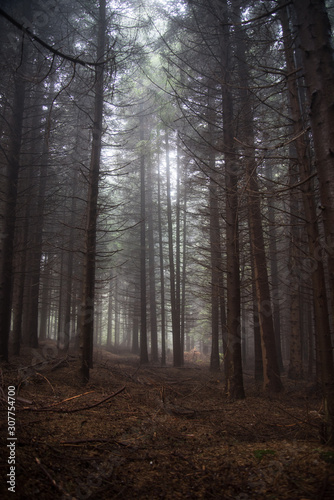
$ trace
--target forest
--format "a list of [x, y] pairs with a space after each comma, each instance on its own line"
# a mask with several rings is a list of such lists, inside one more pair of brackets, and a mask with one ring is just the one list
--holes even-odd
[[277, 499], [329, 499], [334, 497], [334, 364], [333, 359], [334, 289], [334, 0], [0, 0], [0, 385], [2, 498], [126, 498]]

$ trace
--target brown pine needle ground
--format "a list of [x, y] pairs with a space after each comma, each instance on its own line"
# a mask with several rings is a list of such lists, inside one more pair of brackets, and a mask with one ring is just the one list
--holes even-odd
[[9, 493], [4, 479], [8, 472], [7, 423], [7, 405], [1, 400], [1, 461], [2, 480], [0, 498], [77, 499], [222, 499], [245, 500], [249, 499], [314, 500], [334, 498], [334, 450], [320, 442], [322, 416], [321, 399], [310, 383], [284, 380], [285, 393], [270, 400], [246, 373], [245, 380], [247, 399], [240, 401], [228, 401], [224, 392], [223, 374], [211, 374], [207, 367], [197, 364], [187, 365], [183, 368], [139, 367], [137, 357], [121, 357], [100, 350], [88, 386], [81, 388], [78, 379], [79, 362], [73, 358], [53, 370], [57, 360], [43, 366], [42, 377], [30, 370], [29, 376], [18, 375], [18, 367], [30, 366], [29, 356], [12, 359], [10, 364], [3, 368], [3, 390], [6, 395], [7, 385], [18, 385], [21, 402], [17, 400], [16, 417], [17, 436], [16, 453], [16, 494]]

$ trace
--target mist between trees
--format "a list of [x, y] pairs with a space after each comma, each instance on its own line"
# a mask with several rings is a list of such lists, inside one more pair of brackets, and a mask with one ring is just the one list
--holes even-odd
[[306, 0], [253, 2], [244, 0], [174, 1], [34, 1], [0, 2], [1, 36], [1, 178], [0, 357], [4, 361], [19, 355], [22, 344], [36, 350], [41, 340], [52, 339], [60, 352], [75, 349], [82, 359], [80, 378], [87, 383], [95, 346], [137, 354], [141, 363], [184, 365], [184, 353], [195, 349], [205, 355], [211, 370], [224, 370], [227, 393], [234, 398], [244, 398], [243, 369], [251, 370], [267, 392], [280, 392], [283, 388], [281, 375], [285, 370], [291, 379], [311, 378], [321, 384], [326, 411], [328, 441], [333, 439], [334, 401], [332, 339], [334, 295], [334, 67], [331, 40], [332, 2]]

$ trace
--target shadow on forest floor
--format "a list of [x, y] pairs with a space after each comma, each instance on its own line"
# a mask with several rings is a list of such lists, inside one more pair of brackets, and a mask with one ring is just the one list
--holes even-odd
[[322, 417], [321, 398], [306, 382], [294, 383], [285, 379], [285, 393], [275, 398], [264, 396], [249, 376], [244, 376], [247, 398], [241, 401], [229, 402], [224, 394], [223, 375], [210, 373], [207, 368], [190, 365], [180, 369], [154, 366], [138, 367], [138, 358], [118, 356], [99, 350], [89, 384], [83, 388], [78, 379], [79, 361], [73, 357], [52, 359], [39, 366], [39, 372], [32, 368], [21, 370], [31, 364], [31, 353], [13, 359], [3, 369], [2, 387], [5, 395], [9, 384], [20, 387], [16, 403], [16, 495], [8, 491], [5, 478], [9, 471], [7, 439], [7, 404], [1, 401], [1, 460], [2, 481], [0, 488], [1, 498], [76, 499], [228, 499], [239, 500], [254, 499], [305, 500], [334, 499], [334, 449], [320, 443], [320, 433]]

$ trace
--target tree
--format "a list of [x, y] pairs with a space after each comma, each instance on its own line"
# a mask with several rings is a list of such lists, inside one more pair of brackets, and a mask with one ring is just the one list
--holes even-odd
[[[16, 72], [14, 83], [14, 92], [12, 106], [12, 112], [10, 128], [10, 137], [8, 146], [7, 159], [7, 165], [4, 206], [4, 212], [2, 234], [2, 244], [0, 262], [0, 360], [8, 361], [8, 343], [11, 319], [12, 290], [13, 278], [13, 256], [18, 188], [18, 184], [20, 165], [20, 153], [21, 145], [26, 93], [26, 81], [24, 77], [27, 67], [28, 49], [25, 43], [23, 48], [21, 69]], [[19, 53], [16, 57], [20, 57]]]
[[161, 184], [161, 180], [160, 163], [158, 157], [158, 224], [159, 253], [160, 275], [160, 292], [161, 298], [160, 302], [161, 310], [161, 365], [165, 367], [166, 361], [166, 330], [165, 297], [165, 289], [164, 266], [164, 258], [163, 239], [162, 216]]
[[171, 306], [172, 320], [173, 351], [173, 362], [174, 366], [178, 367], [182, 365], [181, 339], [180, 330], [180, 311], [177, 296], [174, 256], [173, 235], [172, 210], [171, 189], [170, 159], [169, 142], [169, 134], [166, 126], [165, 131], [166, 159], [167, 196], [167, 207], [168, 229], [168, 238], [170, 283]]
[[213, 99], [209, 97], [213, 90], [209, 86], [208, 91], [209, 95], [208, 100], [208, 129], [209, 157], [208, 162], [210, 183], [209, 181], [209, 202], [210, 224], [211, 281], [211, 329], [212, 341], [210, 363], [210, 369], [214, 371], [219, 370], [220, 365], [219, 352], [219, 321], [220, 291], [221, 258], [219, 210], [218, 193], [218, 176], [215, 159], [216, 154], [214, 142], [214, 135], [213, 130], [215, 122], [214, 104]]
[[[245, 166], [249, 224], [251, 248], [254, 268], [255, 287], [260, 327], [262, 351], [263, 375], [264, 388], [274, 392], [279, 392], [283, 389], [280, 377], [276, 347], [272, 309], [264, 238], [262, 224], [261, 205], [257, 180], [257, 165], [255, 157], [255, 142], [253, 120], [252, 100], [249, 90], [249, 73], [246, 61], [246, 44], [245, 35], [243, 29], [238, 29], [236, 34], [237, 42], [236, 56], [238, 61], [238, 73], [240, 85], [240, 104], [242, 111], [242, 122], [240, 126], [243, 148], [243, 162]], [[237, 23], [240, 24], [241, 18], [239, 9], [235, 9]]]
[[[92, 133], [92, 145], [89, 178], [86, 224], [85, 233], [84, 270], [81, 309], [81, 348], [82, 352], [81, 365], [81, 373], [83, 384], [89, 380], [89, 370], [92, 366], [94, 322], [95, 273], [96, 247], [96, 235], [98, 208], [98, 193], [103, 119], [104, 74], [104, 66], [103, 64], [95, 68], [94, 103], [94, 113]], [[102, 62], [105, 56], [106, 36], [106, 0], [100, 0], [99, 9], [98, 34], [97, 45], [97, 61]]]
[[[307, 88], [311, 125], [322, 206], [322, 215], [326, 240], [330, 249], [328, 255], [328, 262], [332, 308], [334, 304], [334, 259], [333, 255], [334, 227], [334, 154], [333, 150], [334, 138], [334, 68], [333, 49], [331, 43], [330, 25], [324, 0], [308, 0], [304, 3], [300, 0], [293, 0], [297, 21], [297, 28], [304, 65], [304, 76]], [[318, 331], [322, 376], [322, 380], [326, 417], [326, 438], [330, 443], [334, 443], [334, 374], [333, 355], [330, 334], [328, 328]], [[319, 313], [327, 316], [326, 310], [320, 311], [319, 296], [322, 288], [316, 287], [315, 291], [319, 309]]]
[[234, 127], [233, 96], [231, 90], [231, 40], [228, 15], [228, 9], [227, 0], [222, 0], [221, 5], [221, 18], [222, 22], [220, 44], [221, 55], [220, 57], [222, 89], [223, 140], [224, 148], [225, 172], [226, 206], [226, 243], [227, 289], [227, 346], [228, 350], [227, 359], [228, 364], [227, 381], [227, 390], [231, 397], [239, 399], [244, 397], [241, 350], [241, 320], [240, 297], [239, 231], [238, 227], [239, 211], [238, 181], [239, 169], [234, 139]]
[[150, 316], [151, 338], [151, 358], [153, 362], [158, 362], [158, 339], [157, 316], [156, 287], [155, 245], [154, 230], [154, 224], [153, 215], [155, 211], [153, 201], [153, 186], [154, 172], [152, 158], [149, 161], [149, 175], [147, 179], [148, 216], [148, 235], [149, 257], [149, 283], [150, 305]]
[[147, 297], [146, 274], [146, 187], [145, 183], [146, 179], [146, 173], [144, 145], [144, 123], [143, 108], [141, 104], [140, 117], [140, 146], [141, 150], [140, 155], [140, 182], [141, 204], [141, 214], [140, 237], [140, 290], [141, 312], [140, 319], [141, 317], [140, 330], [140, 360], [141, 364], [147, 364], [149, 361], [148, 355], [147, 334]]

